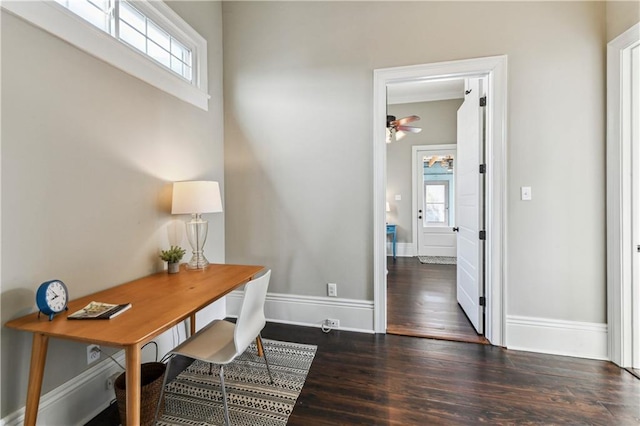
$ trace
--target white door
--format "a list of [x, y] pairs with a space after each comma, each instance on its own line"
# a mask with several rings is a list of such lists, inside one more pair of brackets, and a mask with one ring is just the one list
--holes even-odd
[[457, 300], [478, 333], [483, 335], [484, 329], [483, 306], [480, 305], [480, 298], [484, 296], [483, 287], [483, 255], [484, 243], [480, 239], [480, 231], [483, 231], [483, 175], [479, 171], [479, 167], [483, 162], [484, 136], [484, 108], [480, 106], [482, 83], [481, 79], [467, 79], [465, 100], [457, 112], [457, 160], [455, 169], [456, 189], [457, 262]]
[[456, 235], [452, 230], [455, 214], [455, 184], [454, 179], [455, 145], [442, 145], [414, 147], [413, 156], [414, 183], [415, 211], [413, 216], [416, 224], [417, 250], [417, 256], [435, 256], [456, 257]]

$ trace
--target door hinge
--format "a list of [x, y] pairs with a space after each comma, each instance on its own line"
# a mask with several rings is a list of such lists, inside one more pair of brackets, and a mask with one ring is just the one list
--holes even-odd
[[479, 239], [482, 240], [486, 240], [486, 232], [485, 230], [481, 230], [480, 232], [479, 230]]
[[486, 173], [486, 164], [480, 164], [479, 167], [479, 173], [483, 174]]
[[486, 106], [487, 101], [487, 97], [486, 96], [482, 96], [484, 97], [479, 98], [479, 105], [482, 107]]
[[486, 300], [484, 296], [481, 296], [479, 299], [479, 305], [482, 306], [486, 306]]

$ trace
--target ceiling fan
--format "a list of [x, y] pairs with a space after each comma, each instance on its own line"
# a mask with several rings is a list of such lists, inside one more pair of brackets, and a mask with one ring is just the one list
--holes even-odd
[[422, 129], [418, 127], [408, 126], [406, 124], [416, 121], [420, 120], [420, 117], [415, 115], [408, 116], [400, 119], [396, 119], [396, 117], [392, 115], [387, 115], [387, 144], [394, 140], [399, 140], [405, 137], [407, 133], [419, 133]]

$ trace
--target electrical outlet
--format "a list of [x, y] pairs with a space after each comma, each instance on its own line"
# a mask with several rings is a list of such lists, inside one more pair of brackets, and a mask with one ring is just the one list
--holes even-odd
[[337, 319], [325, 319], [324, 323], [325, 325], [326, 326], [332, 328], [339, 328], [340, 326], [340, 321]]
[[337, 284], [335, 283], [328, 283], [327, 286], [327, 292], [329, 297], [337, 297]]
[[101, 350], [99, 345], [92, 344], [87, 346], [87, 364], [90, 364], [100, 359]]
[[113, 374], [107, 378], [106, 385], [106, 389], [109, 390], [113, 390], [114, 388], [116, 379], [122, 374], [120, 373], [115, 373]]

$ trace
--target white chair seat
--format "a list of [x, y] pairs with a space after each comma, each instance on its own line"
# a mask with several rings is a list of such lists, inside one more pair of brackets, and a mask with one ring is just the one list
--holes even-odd
[[227, 364], [235, 358], [236, 354], [236, 349], [234, 341], [235, 324], [222, 320], [215, 320], [204, 328], [198, 331], [194, 337], [187, 340], [170, 352], [191, 358], [216, 364]]

